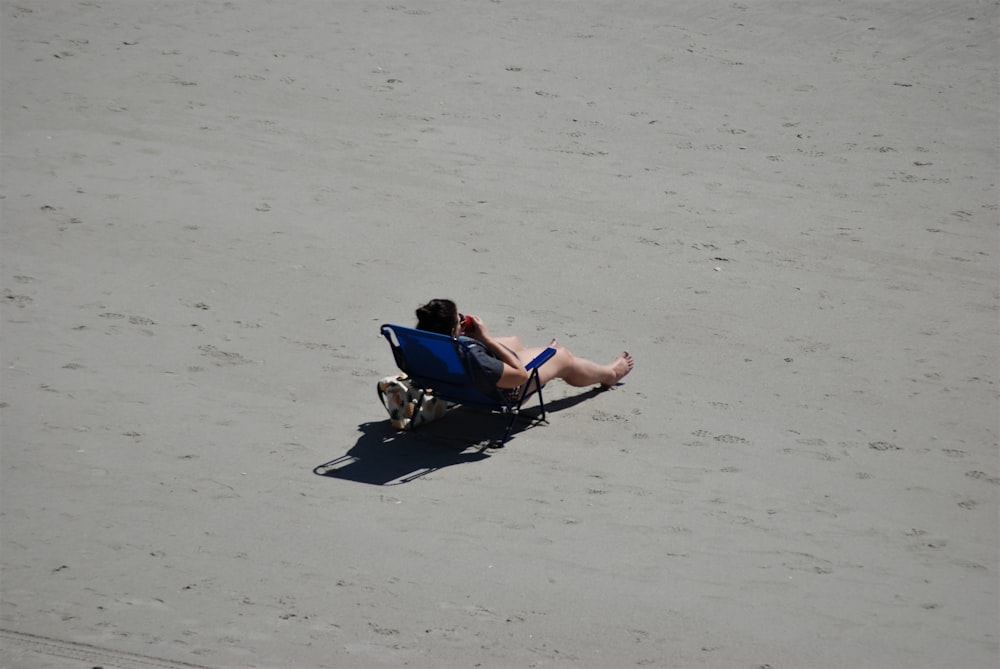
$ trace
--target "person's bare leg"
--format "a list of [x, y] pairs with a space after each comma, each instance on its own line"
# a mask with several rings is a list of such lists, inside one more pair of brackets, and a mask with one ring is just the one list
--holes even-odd
[[627, 374], [631, 371], [634, 363], [629, 353], [625, 351], [605, 366], [584, 358], [573, 356], [573, 363], [563, 374], [560, 378], [570, 385], [578, 387], [583, 387], [598, 384], [609, 386], [615, 385]]
[[[575, 355], [567, 349], [557, 346], [557, 354], [539, 368], [539, 377], [543, 385], [553, 378], [563, 379], [567, 384], [577, 387], [583, 387], [600, 384], [612, 387], [633, 369], [634, 362], [630, 354], [626, 351], [607, 364], [601, 364]], [[525, 349], [526, 362], [540, 353], [545, 349]]]
[[[515, 336], [494, 337], [494, 339], [499, 343], [518, 355], [526, 349], [519, 337]], [[527, 363], [527, 360], [523, 361]]]

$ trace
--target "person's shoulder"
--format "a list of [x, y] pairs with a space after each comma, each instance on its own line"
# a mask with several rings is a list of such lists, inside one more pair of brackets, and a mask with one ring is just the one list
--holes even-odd
[[477, 356], [493, 357], [489, 349], [480, 341], [463, 335], [457, 338], [464, 349]]

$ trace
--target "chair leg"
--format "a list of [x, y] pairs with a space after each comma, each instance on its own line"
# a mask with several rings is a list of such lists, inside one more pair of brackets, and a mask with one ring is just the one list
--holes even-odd
[[[511, 415], [502, 438], [497, 447], [502, 447], [511, 437], [517, 421], [521, 416], [521, 411], [526, 397], [522, 397], [520, 402], [514, 407], [510, 409]], [[538, 396], [541, 415], [537, 420], [540, 422], [547, 422], [546, 417], [546, 413], [541, 385], [538, 381], [538, 370], [534, 369], [531, 377], [525, 387], [530, 388], [533, 381], [537, 389], [535, 392]]]
[[503, 436], [498, 445], [498, 447], [503, 447], [511, 438], [515, 424], [519, 416], [519, 412], [513, 411], [510, 419], [509, 419]]

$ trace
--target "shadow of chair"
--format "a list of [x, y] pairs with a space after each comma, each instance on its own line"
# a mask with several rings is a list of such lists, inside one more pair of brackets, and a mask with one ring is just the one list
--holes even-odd
[[482, 448], [470, 449], [475, 445], [461, 440], [435, 438], [431, 433], [430, 426], [418, 433], [398, 432], [386, 420], [361, 424], [358, 428], [362, 434], [353, 447], [343, 455], [314, 469], [317, 475], [375, 485], [397, 485], [412, 481], [449, 466], [483, 460], [491, 456]]
[[[456, 407], [441, 419], [421, 427], [415, 431], [396, 431], [387, 420], [359, 424], [358, 429], [361, 434], [356, 443], [342, 456], [314, 468], [315, 475], [375, 485], [386, 486], [407, 483], [450, 466], [477, 462], [490, 458], [495, 451], [487, 448], [493, 442], [497, 426], [507, 420], [504, 416], [486, 411]], [[564, 410], [604, 392], [599, 387], [580, 394], [548, 402], [546, 407], [550, 413]], [[523, 425], [514, 431], [514, 436], [528, 426]]]

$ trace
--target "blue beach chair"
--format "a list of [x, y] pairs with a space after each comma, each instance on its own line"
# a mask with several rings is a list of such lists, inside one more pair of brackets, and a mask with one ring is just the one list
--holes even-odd
[[453, 403], [501, 413], [510, 416], [503, 436], [499, 441], [500, 447], [510, 439], [513, 429], [527, 398], [537, 393], [541, 412], [539, 422], [545, 422], [545, 409], [538, 369], [557, 352], [554, 348], [547, 348], [525, 366], [530, 373], [530, 377], [520, 398], [514, 401], [488, 395], [480, 391], [475, 385], [472, 374], [465, 361], [473, 361], [472, 356], [459, 353], [465, 344], [456, 337], [390, 324], [383, 324], [380, 332], [390, 344], [396, 363], [400, 370], [409, 376], [415, 386], [431, 392], [434, 396]]

